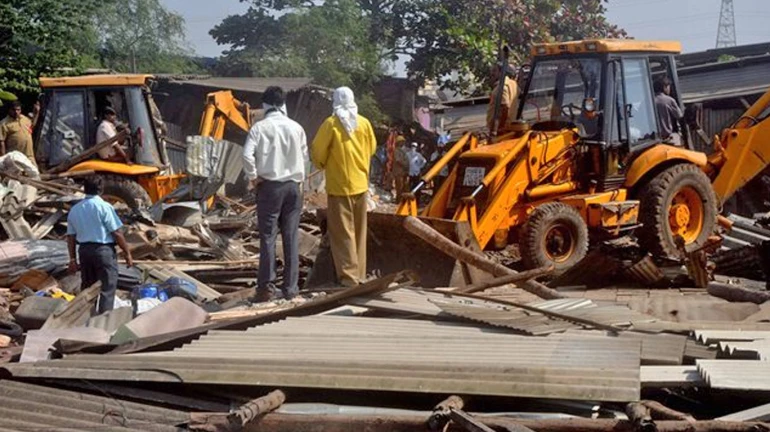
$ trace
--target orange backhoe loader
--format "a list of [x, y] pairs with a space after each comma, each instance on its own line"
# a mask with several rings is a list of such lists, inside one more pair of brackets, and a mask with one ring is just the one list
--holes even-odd
[[[553, 265], [561, 272], [585, 257], [590, 241], [634, 231], [642, 247], [657, 257], [678, 256], [677, 237], [681, 237], [689, 250], [702, 246], [713, 233], [722, 203], [770, 163], [770, 91], [758, 100], [739, 120], [714, 139], [714, 153], [708, 155], [664, 142], [655, 105], [654, 80], [666, 77], [672, 82], [672, 96], [682, 105], [674, 55], [680, 52], [679, 42], [651, 42], [631, 40], [586, 40], [588, 41], [534, 45], [531, 73], [522, 93], [517, 122], [502, 128], [511, 132], [483, 146], [475, 136], [465, 135], [422, 178], [414, 193], [431, 181], [442, 168], [449, 165], [450, 175], [418, 216], [469, 248], [493, 249], [517, 242], [525, 267], [532, 268]], [[417, 246], [401, 228], [402, 216], [419, 214], [414, 194], [406, 194], [397, 211], [398, 216], [372, 215], [370, 226], [374, 239], [369, 242], [370, 269], [386, 272], [409, 267], [428, 275], [423, 282], [427, 286], [462, 284], [463, 277], [430, 247]], [[471, 233], [460, 233], [453, 224], [466, 221]], [[685, 145], [688, 140], [685, 124], [678, 125]]]
[[[103, 178], [105, 198], [113, 202], [122, 202], [130, 208], [138, 208], [156, 202], [177, 188], [184, 174], [172, 172], [166, 152], [163, 122], [150, 92], [151, 75], [131, 74], [111, 74], [40, 79], [42, 108], [41, 118], [34, 133], [37, 159], [43, 168], [54, 168], [68, 163], [96, 145], [96, 131], [104, 108], [109, 107], [116, 111], [118, 120], [127, 126], [128, 137], [126, 143], [132, 163], [113, 162], [102, 160], [96, 155], [68, 167], [65, 172], [91, 172]], [[200, 135], [221, 139], [228, 121], [247, 132], [250, 126], [250, 112], [247, 105], [235, 99], [230, 91], [220, 91], [208, 94], [200, 127]]]

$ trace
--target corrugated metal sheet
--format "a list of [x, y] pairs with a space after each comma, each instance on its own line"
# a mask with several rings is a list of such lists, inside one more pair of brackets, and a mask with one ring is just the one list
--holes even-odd
[[651, 256], [648, 255], [638, 262], [624, 270], [625, 273], [635, 280], [646, 286], [653, 286], [665, 277], [663, 273], [660, 269], [654, 262]]
[[32, 240], [16, 242], [3, 242], [0, 246], [0, 250], [10, 250], [9, 254], [0, 254], [0, 286], [10, 286], [27, 270], [34, 269], [53, 274], [66, 270], [69, 260], [66, 242], [49, 240]]
[[27, 366], [13, 365], [7, 368], [16, 376], [41, 376], [70, 378], [225, 384], [391, 391], [426, 393], [449, 393], [606, 401], [630, 401], [639, 398], [640, 341], [605, 338], [591, 338], [577, 343], [569, 338], [535, 338], [485, 332], [477, 328], [417, 321], [352, 317], [316, 316], [292, 319], [243, 331], [213, 331], [188, 345], [169, 353], [116, 356], [79, 356]]
[[747, 421], [770, 421], [770, 403], [746, 410], [733, 413], [716, 419], [714, 420], [727, 421], [734, 421], [738, 422]]
[[680, 322], [658, 321], [659, 322], [641, 323], [635, 325], [634, 329], [638, 331], [649, 332], [658, 332], [688, 333], [698, 330], [750, 330], [770, 331], [770, 323], [740, 322], [714, 321], [692, 321]]
[[640, 378], [643, 388], [672, 388], [698, 386], [704, 386], [705, 384], [696, 367], [692, 366], [642, 366], [640, 372]]
[[663, 320], [676, 322], [699, 321], [715, 321], [735, 322], [740, 321], [757, 312], [758, 308], [755, 304], [737, 303], [732, 303], [709, 296], [691, 296], [669, 295], [664, 294], [645, 297], [638, 297], [629, 299], [628, 306], [639, 313], [648, 314]]
[[727, 357], [745, 359], [766, 361], [770, 361], [770, 340], [756, 340], [758, 341], [742, 342], [738, 342], [732, 341], [719, 343], [719, 348], [722, 355]]
[[413, 313], [433, 317], [446, 315], [436, 303], [441, 302], [455, 302], [460, 304], [491, 308], [501, 308], [500, 304], [493, 301], [486, 301], [463, 297], [454, 297], [451, 292], [439, 292], [405, 288], [383, 293], [377, 296], [359, 297], [348, 300], [347, 304], [392, 312]]
[[98, 343], [108, 343], [110, 339], [110, 334], [104, 330], [98, 328], [78, 327], [73, 328], [63, 329], [32, 330], [27, 333], [20, 362], [33, 362], [50, 358], [50, 351], [56, 341], [62, 339]]
[[708, 68], [701, 67], [700, 70], [680, 71], [679, 83], [683, 93], [682, 98], [685, 103], [691, 103], [724, 98], [745, 96], [765, 92], [770, 84], [770, 56], [755, 57], [748, 62], [744, 59], [718, 65], [712, 65]]
[[728, 330], [698, 330], [694, 332], [695, 339], [704, 344], [712, 344], [727, 341], [747, 341], [770, 340], [770, 331]]
[[685, 347], [685, 351], [684, 355], [685, 359], [691, 360], [704, 359], [715, 359], [717, 356], [717, 349], [704, 345], [698, 343], [698, 342], [688, 339]]
[[770, 361], [770, 331], [748, 331], [708, 330], [694, 332], [696, 339], [702, 343], [710, 345], [717, 344], [720, 352], [724, 357], [729, 357], [756, 360]]
[[[496, 326], [509, 328], [533, 335], [542, 335], [565, 331], [571, 329], [590, 326], [547, 316], [536, 312], [527, 311], [510, 307], [493, 309], [446, 302], [436, 303], [446, 313], [473, 321], [482, 322]], [[537, 308], [557, 313], [577, 319], [590, 321], [609, 326], [623, 326], [627, 327], [637, 322], [652, 322], [658, 319], [631, 310], [627, 307], [614, 305], [600, 306], [589, 300], [583, 299], [560, 299], [529, 305]]]
[[770, 362], [747, 360], [699, 360], [697, 363], [698, 372], [703, 378], [712, 388], [736, 390], [753, 390], [770, 391]]
[[3, 430], [37, 431], [50, 430], [139, 431], [178, 431], [177, 426], [189, 422], [189, 415], [183, 412], [117, 399], [113, 397], [96, 396], [78, 392], [62, 390], [50, 387], [4, 380], [0, 384], [0, 424]]
[[641, 342], [641, 360], [643, 365], [681, 365], [686, 351], [686, 344], [688, 340], [687, 336], [664, 334], [647, 334], [628, 331], [614, 335], [608, 332], [596, 331], [574, 330], [570, 330], [564, 335], [573, 338], [577, 342], [586, 338], [609, 338], [637, 340]]

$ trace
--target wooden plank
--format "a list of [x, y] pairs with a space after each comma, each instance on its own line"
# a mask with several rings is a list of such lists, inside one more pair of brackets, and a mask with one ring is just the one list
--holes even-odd
[[45, 218], [40, 220], [32, 229], [32, 234], [33, 238], [37, 239], [41, 239], [47, 235], [51, 231], [55, 225], [64, 215], [64, 211], [60, 209], [50, 214]]
[[96, 145], [75, 157], [64, 162], [46, 171], [45, 174], [57, 174], [68, 170], [74, 166], [90, 158], [104, 148], [123, 140], [127, 135], [127, 131], [123, 130], [115, 136]]

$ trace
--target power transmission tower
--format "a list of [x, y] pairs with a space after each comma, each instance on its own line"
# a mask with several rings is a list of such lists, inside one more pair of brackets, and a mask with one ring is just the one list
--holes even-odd
[[735, 18], [734, 13], [733, 0], [722, 0], [718, 30], [716, 44], [716, 48], [733, 47], [737, 45], [736, 36]]

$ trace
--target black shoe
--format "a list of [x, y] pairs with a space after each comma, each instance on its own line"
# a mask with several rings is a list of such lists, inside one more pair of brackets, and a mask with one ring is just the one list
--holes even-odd
[[257, 290], [256, 295], [248, 299], [252, 303], [263, 303], [270, 302], [276, 298], [270, 290]]
[[299, 295], [299, 291], [290, 291], [282, 290], [282, 298], [288, 301], [292, 300], [293, 299]]

